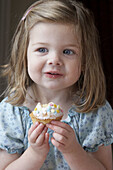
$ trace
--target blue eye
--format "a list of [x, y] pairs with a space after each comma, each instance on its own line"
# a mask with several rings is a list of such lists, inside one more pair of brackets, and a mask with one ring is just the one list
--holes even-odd
[[67, 55], [71, 55], [75, 53], [71, 50], [67, 49], [66, 49], [62, 52]]
[[39, 48], [37, 51], [41, 53], [45, 53], [49, 51], [45, 48]]

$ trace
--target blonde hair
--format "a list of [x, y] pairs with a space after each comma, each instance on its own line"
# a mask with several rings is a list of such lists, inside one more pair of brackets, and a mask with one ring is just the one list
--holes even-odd
[[93, 17], [91, 13], [90, 13], [88, 9], [84, 8], [83, 4], [74, 0], [40, 0], [32, 4], [25, 13], [18, 26], [13, 38], [12, 45], [12, 49], [10, 61], [5, 70], [4, 75], [8, 75], [8, 90], [7, 88], [8, 102], [14, 105], [21, 105], [24, 101], [28, 87], [33, 83], [28, 74], [27, 69], [27, 49], [29, 41], [29, 33], [32, 28], [39, 22], [53, 22], [58, 23], [73, 24], [78, 35], [79, 35], [79, 39], [81, 47], [82, 63], [82, 70], [81, 75], [77, 83], [78, 89], [76, 96], [77, 100], [75, 102], [76, 108], [78, 112], [88, 112], [95, 109], [104, 104], [105, 100], [105, 80], [100, 59], [99, 44], [98, 37], [98, 33], [94, 24]]

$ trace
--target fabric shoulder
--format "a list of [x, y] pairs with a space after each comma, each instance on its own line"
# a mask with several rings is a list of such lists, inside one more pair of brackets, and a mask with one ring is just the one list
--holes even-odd
[[86, 151], [94, 152], [97, 151], [99, 146], [104, 145], [106, 146], [112, 144], [113, 142], [113, 111], [109, 103], [106, 101], [105, 105], [104, 105], [95, 111], [88, 113], [86, 113], [80, 114], [79, 129], [79, 139], [82, 146]]
[[6, 97], [0, 104], [0, 149], [6, 150], [9, 153], [20, 153], [20, 154], [24, 151], [25, 147], [25, 138], [27, 122], [29, 118], [29, 111], [27, 109], [14, 106], [8, 103], [6, 103]]
[[106, 146], [112, 144], [113, 142], [113, 111], [108, 101], [106, 101], [105, 105], [104, 105], [96, 110], [88, 113], [77, 113], [75, 110], [77, 109], [73, 106], [69, 111], [68, 121], [71, 126], [72, 124], [73, 129], [75, 130], [78, 141], [81, 145], [86, 151], [93, 152], [97, 151], [99, 146], [104, 145]]

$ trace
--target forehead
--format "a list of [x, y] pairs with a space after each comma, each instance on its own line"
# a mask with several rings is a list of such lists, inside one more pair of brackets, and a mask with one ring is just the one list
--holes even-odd
[[43, 22], [39, 22], [41, 23], [37, 23], [30, 31], [30, 32], [29, 36], [30, 40], [35, 41], [37, 39], [45, 39], [46, 41], [46, 38], [49, 42], [50, 37], [52, 40], [52, 37], [56, 39], [63, 38], [64, 40], [68, 38], [69, 41], [75, 41], [75, 38], [77, 42], [79, 42], [79, 38], [77, 33], [76, 31], [76, 27], [72, 24], [56, 23], [51, 23]]

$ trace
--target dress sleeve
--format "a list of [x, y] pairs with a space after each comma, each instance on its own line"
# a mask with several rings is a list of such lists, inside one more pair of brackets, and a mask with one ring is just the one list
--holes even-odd
[[89, 113], [85, 114], [81, 114], [79, 120], [80, 124], [79, 122], [79, 140], [82, 146], [86, 151], [93, 152], [97, 151], [99, 146], [104, 145], [106, 146], [112, 144], [113, 142], [113, 111], [111, 107], [107, 101], [106, 104], [100, 108], [96, 111]]
[[25, 123], [22, 122], [22, 114], [20, 109], [18, 108], [20, 107], [12, 106], [11, 104], [7, 103], [4, 101], [3, 100], [0, 104], [0, 149], [6, 150], [9, 153], [14, 154], [12, 153], [17, 153], [22, 154], [24, 151], [24, 138], [25, 134], [24, 125]]

